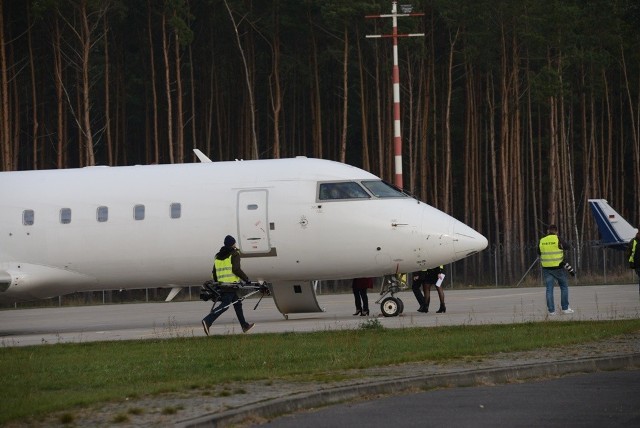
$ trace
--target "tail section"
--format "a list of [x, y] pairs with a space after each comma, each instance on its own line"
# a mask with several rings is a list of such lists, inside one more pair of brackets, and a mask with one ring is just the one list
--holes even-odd
[[601, 240], [601, 245], [621, 249], [625, 249], [628, 243], [637, 233], [637, 229], [633, 228], [629, 223], [612, 208], [608, 204], [606, 200], [602, 199], [589, 199], [589, 204], [598, 227]]

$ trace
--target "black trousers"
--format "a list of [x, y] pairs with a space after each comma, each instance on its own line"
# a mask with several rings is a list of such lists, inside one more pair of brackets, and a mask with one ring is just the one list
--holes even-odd
[[355, 299], [355, 305], [357, 311], [369, 311], [367, 290], [366, 288], [362, 289], [358, 289], [354, 288], [353, 291]]

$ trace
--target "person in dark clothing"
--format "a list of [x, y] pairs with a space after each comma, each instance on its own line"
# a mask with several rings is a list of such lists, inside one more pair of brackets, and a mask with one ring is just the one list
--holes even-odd
[[352, 283], [352, 287], [355, 299], [356, 312], [352, 315], [369, 316], [369, 311], [368, 302], [367, 289], [373, 288], [373, 278], [354, 278]]
[[[240, 284], [242, 280], [246, 283], [250, 282], [249, 278], [242, 270], [240, 266], [240, 255], [239, 251], [236, 247], [236, 241], [232, 236], [227, 235], [224, 240], [224, 245], [216, 255], [214, 261], [212, 275], [214, 282], [223, 283]], [[248, 331], [256, 324], [246, 322], [243, 312], [242, 304], [236, 289], [228, 287], [221, 287], [220, 298], [220, 305], [215, 309], [215, 301], [210, 313], [201, 321], [206, 335], [209, 335], [209, 329], [213, 322], [223, 313], [227, 310], [229, 305], [233, 304], [238, 319], [244, 333]]]
[[430, 302], [430, 293], [431, 285], [435, 285], [439, 296], [440, 306], [437, 313], [445, 313], [446, 309], [444, 296], [444, 292], [441, 285], [442, 281], [440, 280], [444, 279], [444, 269], [442, 265], [440, 266], [426, 270], [414, 272], [412, 275], [413, 284], [412, 285], [412, 290], [420, 306], [417, 312], [422, 312], [427, 313]]

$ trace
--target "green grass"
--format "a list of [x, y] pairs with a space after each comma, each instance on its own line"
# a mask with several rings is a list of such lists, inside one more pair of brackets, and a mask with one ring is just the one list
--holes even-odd
[[422, 361], [446, 361], [465, 358], [480, 358], [494, 353], [528, 350], [594, 341], [640, 330], [640, 319], [592, 322], [548, 322], [508, 325], [391, 329], [378, 328], [374, 325], [363, 325], [357, 330], [302, 333], [236, 335], [137, 341], [101, 342], [24, 347], [0, 348], [0, 424], [29, 417], [39, 417], [54, 411], [68, 411], [73, 408], [118, 399], [142, 397], [167, 392], [194, 391], [205, 395], [212, 387], [234, 381], [264, 380], [268, 382], [277, 379], [323, 382], [344, 379], [346, 370]]

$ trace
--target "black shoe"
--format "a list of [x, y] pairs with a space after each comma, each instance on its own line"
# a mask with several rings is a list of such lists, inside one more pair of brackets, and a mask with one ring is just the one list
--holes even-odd
[[362, 315], [362, 311], [361, 310], [357, 310], [353, 315], [353, 316]]
[[369, 311], [367, 310], [363, 311], [361, 311], [360, 314], [360, 316], [367, 316], [369, 315]]
[[441, 305], [439, 309], [436, 313], [446, 313], [446, 307], [443, 305]]
[[421, 305], [417, 311], [419, 312], [426, 313], [428, 312], [428, 307], [425, 305]]
[[204, 331], [207, 336], [209, 335], [209, 327], [204, 319], [202, 321], [202, 326], [203, 324]]
[[247, 332], [255, 326], [255, 323], [249, 323], [242, 327], [243, 332], [245, 333]]

